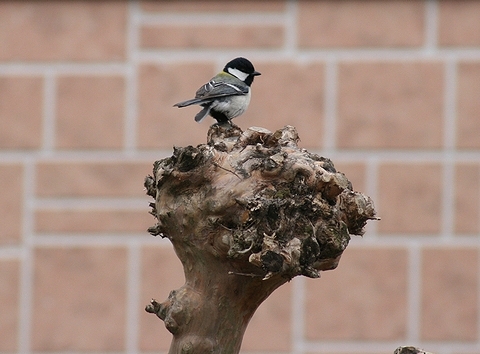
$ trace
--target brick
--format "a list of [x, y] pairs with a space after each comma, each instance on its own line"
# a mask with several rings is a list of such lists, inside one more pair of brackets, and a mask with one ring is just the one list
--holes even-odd
[[276, 0], [272, 1], [268, 0], [245, 0], [240, 2], [236, 1], [217, 1], [213, 0], [201, 1], [201, 2], [192, 0], [177, 2], [179, 1], [141, 1], [141, 9], [148, 12], [172, 12], [176, 13], [193, 12], [199, 13], [203, 12], [207, 13], [218, 12], [226, 13], [230, 12], [234, 13], [241, 12], [277, 12], [285, 10], [285, 1], [280, 1]]
[[458, 164], [455, 168], [455, 209], [454, 213], [455, 221], [455, 232], [459, 234], [468, 234], [477, 235], [480, 231], [480, 165], [476, 164]]
[[153, 298], [160, 302], [165, 301], [171, 291], [179, 288], [183, 285], [185, 281], [182, 264], [171, 247], [155, 247], [151, 246], [142, 250], [141, 257], [141, 288], [139, 310], [139, 347], [142, 352], [147, 352], [168, 351], [172, 336], [165, 327], [163, 321], [154, 315], [145, 312], [144, 308], [150, 301]]
[[1, 227], [0, 238], [0, 245], [9, 245], [18, 244], [21, 242], [23, 210], [23, 167], [16, 164], [0, 164], [0, 223]]
[[[9, 76], [0, 76], [0, 148], [7, 149], [32, 149], [37, 148], [41, 145], [42, 129], [43, 81], [40, 77]], [[0, 3], [0, 18], [1, 16], [1, 8], [4, 4]]]
[[444, 0], [439, 2], [438, 21], [439, 21], [438, 30], [439, 44], [442, 46], [471, 46], [478, 47], [480, 44], [480, 23], [478, 19], [480, 18], [480, 4], [476, 1], [461, 0], [447, 1]]
[[[201, 26], [197, 25], [164, 25], [146, 26], [142, 27], [140, 37], [141, 47], [148, 49], [158, 49], [173, 48], [178, 49], [195, 48], [210, 48], [223, 49], [246, 48], [278, 48], [282, 46], [284, 39], [284, 31], [282, 26], [278, 25], [269, 25], [265, 24], [253, 25], [241, 24], [243, 25], [230, 25], [226, 26], [218, 25]], [[221, 32], [221, 36], [217, 35]]]
[[288, 283], [283, 285], [272, 293], [259, 307], [252, 318], [246, 330], [242, 344], [242, 351], [263, 352], [289, 352], [291, 345], [291, 329], [292, 313], [291, 309], [292, 299], [292, 284]]
[[126, 301], [126, 270], [127, 254], [124, 248], [101, 248], [75, 247], [73, 248], [37, 248], [34, 253], [34, 271], [33, 294], [35, 301], [35, 309], [32, 313], [32, 351], [125, 351]]
[[337, 140], [340, 148], [440, 148], [442, 144], [443, 132], [443, 69], [441, 64], [435, 62], [409, 63], [373, 62], [375, 63], [344, 63], [339, 65], [338, 114]]
[[20, 281], [20, 263], [16, 260], [0, 260], [0, 313], [2, 314], [0, 317], [0, 333], [2, 334], [0, 338], [0, 351], [5, 352], [17, 352], [17, 344], [19, 320], [19, 295], [20, 291], [19, 287]]
[[36, 192], [38, 196], [43, 197], [141, 197], [145, 195], [143, 184], [145, 176], [152, 173], [152, 163], [130, 162], [41, 162], [37, 165], [36, 178]]
[[59, 77], [58, 82], [58, 91], [56, 113], [57, 117], [56, 130], [56, 146], [63, 149], [90, 148], [121, 148], [123, 143], [124, 119], [125, 84], [122, 77], [96, 76], [88, 76], [72, 77]]
[[352, 184], [355, 191], [366, 192], [366, 167], [363, 163], [355, 162], [348, 163], [342, 162], [335, 162], [335, 168], [340, 172], [344, 173], [349, 180]]
[[372, 1], [301, 1], [297, 3], [299, 7], [298, 22], [299, 26], [298, 35], [299, 45], [304, 48], [329, 47], [400, 47], [419, 46], [423, 44], [424, 22], [424, 3], [420, 1], [390, 1], [384, 2]]
[[29, 61], [66, 60], [87, 60], [91, 61], [106, 60], [120, 60], [125, 57], [126, 39], [126, 12], [127, 6], [126, 2], [108, 1], [102, 2], [78, 1], [60, 2], [56, 1], [46, 2], [25, 2], [9, 1], [0, 3], [0, 47], [9, 49], [0, 51], [0, 60], [7, 61], [23, 60]]
[[148, 214], [147, 205], [144, 211], [122, 210], [41, 210], [36, 212], [35, 217], [35, 231], [41, 233], [146, 233], [148, 227], [152, 226], [155, 222], [152, 216]]
[[180, 109], [172, 105], [176, 103], [194, 97], [197, 89], [215, 75], [212, 64], [194, 62], [186, 64], [170, 64], [160, 65], [146, 64], [139, 67], [139, 88], [138, 145], [142, 148], [171, 148], [175, 146], [197, 145], [206, 142], [206, 137], [209, 126], [215, 122], [209, 116], [200, 125], [194, 121], [194, 117], [200, 110], [199, 106], [193, 106]]
[[421, 339], [426, 340], [457, 341], [473, 341], [478, 339], [478, 313], [479, 309], [478, 300], [478, 273], [479, 267], [478, 250], [465, 248], [447, 249], [432, 249], [424, 250], [422, 256], [422, 293], [421, 304], [422, 308], [421, 319]]
[[370, 249], [353, 249], [349, 248], [344, 253], [337, 269], [332, 272], [323, 272], [321, 279], [308, 279], [306, 283], [306, 335], [308, 340], [398, 340], [405, 339], [407, 321], [406, 317], [407, 309], [407, 255], [405, 250], [384, 248]]
[[410, 234], [421, 233], [434, 234], [440, 231], [441, 219], [442, 183], [442, 170], [439, 165], [431, 163], [403, 163], [395, 164], [382, 164], [379, 169], [379, 184], [378, 213], [381, 219], [378, 225], [380, 233], [403, 233]]
[[252, 86], [252, 97], [249, 109], [245, 114], [234, 121], [244, 129], [251, 126], [259, 126], [274, 131], [288, 125], [292, 125], [296, 127], [301, 140], [299, 144], [303, 147], [321, 147], [323, 142], [324, 81], [324, 72], [325, 68], [323, 63], [298, 64], [290, 62], [278, 62], [274, 63], [260, 62], [254, 67], [263, 74], [256, 78]]
[[457, 99], [457, 134], [456, 138], [458, 147], [468, 149], [480, 149], [480, 141], [479, 137], [480, 127], [480, 119], [478, 119], [478, 112], [480, 112], [480, 100], [477, 98], [480, 97], [480, 63], [469, 63], [465, 62], [459, 64], [458, 68]]

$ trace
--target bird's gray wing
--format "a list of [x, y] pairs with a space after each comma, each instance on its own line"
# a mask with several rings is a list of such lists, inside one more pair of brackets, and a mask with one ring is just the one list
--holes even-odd
[[213, 79], [212, 80], [197, 90], [195, 98], [208, 99], [236, 95], [244, 95], [248, 93], [249, 89], [247, 85], [242, 82], [237, 83], [229, 82], [218, 82]]
[[200, 104], [211, 101], [216, 98], [223, 97], [239, 95], [244, 95], [248, 93], [249, 89], [247, 85], [242, 82], [237, 83], [227, 82], [218, 82], [214, 79], [213, 79], [201, 87], [197, 90], [195, 98], [185, 101], [177, 103], [173, 106], [179, 107], [179, 108], [195, 104]]

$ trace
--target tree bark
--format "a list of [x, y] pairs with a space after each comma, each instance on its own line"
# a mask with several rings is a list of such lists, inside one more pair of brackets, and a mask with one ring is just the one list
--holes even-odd
[[238, 353], [246, 327], [258, 306], [277, 288], [297, 275], [319, 278], [319, 271], [335, 269], [352, 235], [362, 235], [367, 220], [376, 219], [373, 203], [369, 197], [354, 191], [351, 184], [343, 173], [336, 171], [332, 161], [297, 147], [298, 137], [295, 127], [287, 126], [273, 133], [261, 128], [249, 128], [244, 132], [234, 124], [212, 125], [209, 131], [206, 144], [174, 149], [173, 156], [154, 163], [153, 174], [145, 179], [146, 193], [155, 199], [151, 213], [157, 218], [157, 224], [148, 230], [151, 234], [169, 238], [183, 266], [186, 282], [180, 289], [171, 292], [168, 299], [162, 303], [153, 300], [145, 309], [164, 320], [166, 328], [174, 335], [169, 354]]

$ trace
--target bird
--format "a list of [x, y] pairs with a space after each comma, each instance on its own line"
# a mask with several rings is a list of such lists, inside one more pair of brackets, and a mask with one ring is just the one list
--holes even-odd
[[231, 119], [239, 116], [245, 112], [249, 105], [251, 96], [251, 91], [250, 87], [255, 77], [262, 74], [255, 70], [254, 66], [248, 59], [241, 57], [237, 57], [226, 64], [222, 71], [215, 76], [207, 83], [200, 87], [196, 92], [195, 98], [177, 103], [173, 106], [180, 108], [192, 105], [199, 105], [204, 108], [195, 116], [195, 122], [200, 122], [208, 115], [212, 116], [216, 120], [218, 124], [230, 123]]

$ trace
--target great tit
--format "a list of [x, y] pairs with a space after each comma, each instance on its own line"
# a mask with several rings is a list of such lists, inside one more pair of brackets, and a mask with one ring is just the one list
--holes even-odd
[[189, 100], [177, 103], [173, 105], [180, 108], [196, 104], [198, 104], [204, 108], [195, 116], [195, 122], [200, 122], [208, 115], [212, 116], [219, 123], [225, 123], [238, 116], [244, 113], [250, 102], [251, 92], [250, 88], [255, 76], [260, 75], [260, 72], [255, 71], [254, 66], [247, 58], [239, 57], [232, 60], [226, 64], [223, 70], [214, 77], [207, 83], [198, 89], [194, 98]]

